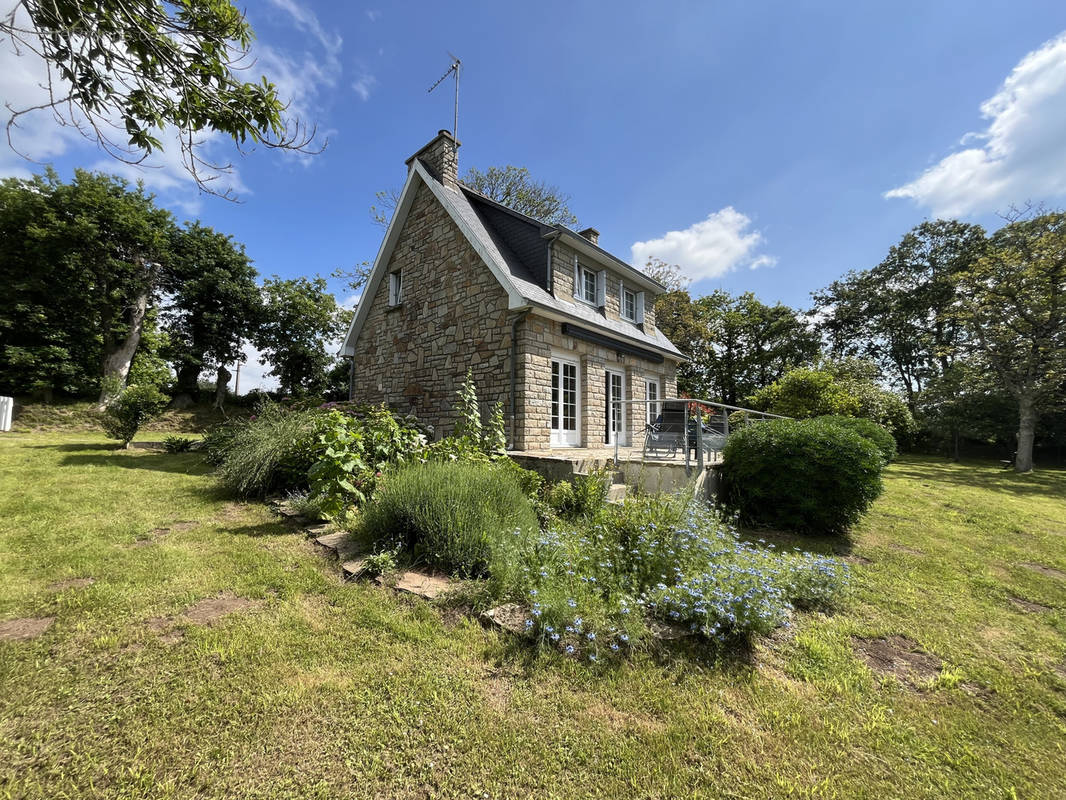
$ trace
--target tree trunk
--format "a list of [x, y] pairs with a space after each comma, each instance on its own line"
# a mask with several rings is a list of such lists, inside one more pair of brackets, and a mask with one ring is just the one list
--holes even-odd
[[217, 373], [216, 394], [214, 405], [216, 409], [222, 410], [228, 391], [228, 386], [231, 374], [224, 365], [219, 365]]
[[1030, 472], [1033, 468], [1033, 448], [1037, 415], [1034, 406], [1032, 396], [1022, 395], [1019, 401], [1019, 423], [1017, 447], [1015, 466], [1016, 471], [1021, 473]]
[[185, 408], [193, 404], [199, 398], [199, 389], [198, 382], [202, 369], [199, 363], [187, 361], [181, 364], [177, 371], [176, 390], [171, 405], [176, 408]]
[[148, 303], [148, 293], [146, 292], [138, 296], [129, 310], [129, 328], [125, 339], [112, 351], [105, 354], [103, 365], [103, 380], [97, 409], [101, 411], [122, 392], [125, 387], [131, 364], [139, 343], [143, 330], [143, 325]]

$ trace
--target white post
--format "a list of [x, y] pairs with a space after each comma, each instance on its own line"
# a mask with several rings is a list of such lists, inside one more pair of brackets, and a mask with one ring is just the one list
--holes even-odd
[[7, 432], [11, 430], [14, 401], [12, 397], [4, 396], [0, 396], [0, 432]]

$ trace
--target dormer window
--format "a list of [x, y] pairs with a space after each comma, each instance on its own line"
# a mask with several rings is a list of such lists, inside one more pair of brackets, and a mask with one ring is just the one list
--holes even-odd
[[597, 276], [595, 272], [583, 266], [578, 265], [578, 275], [577, 296], [582, 300], [588, 303], [596, 305], [597, 299]]
[[389, 306], [399, 306], [402, 302], [402, 291], [403, 287], [402, 280], [402, 272], [399, 270], [389, 273]]
[[621, 289], [621, 301], [620, 306], [621, 314], [622, 318], [636, 322], [636, 293], [623, 285]]

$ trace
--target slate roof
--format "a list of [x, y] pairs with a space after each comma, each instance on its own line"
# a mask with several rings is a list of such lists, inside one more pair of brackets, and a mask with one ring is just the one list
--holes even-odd
[[[547, 264], [552, 235], [580, 237], [563, 226], [548, 225], [494, 202], [466, 186], [454, 190], [439, 183], [436, 188], [443, 191], [453, 207], [524, 300], [529, 304], [564, 315], [576, 324], [652, 348], [683, 360], [688, 360], [657, 327], [651, 326], [647, 332], [635, 323], [607, 318], [596, 309], [586, 304], [553, 296], [548, 290]], [[616, 257], [595, 247], [618, 266], [641, 275], [645, 281], [658, 284]]]

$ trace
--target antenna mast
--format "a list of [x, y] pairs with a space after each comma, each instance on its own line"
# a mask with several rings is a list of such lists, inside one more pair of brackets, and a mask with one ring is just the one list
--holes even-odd
[[460, 59], [449, 52], [452, 62], [447, 72], [426, 91], [430, 93], [438, 86], [450, 75], [454, 72], [455, 80], [455, 99], [454, 104], [453, 137], [458, 143], [457, 132], [459, 98], [459, 75], [461, 63]]

